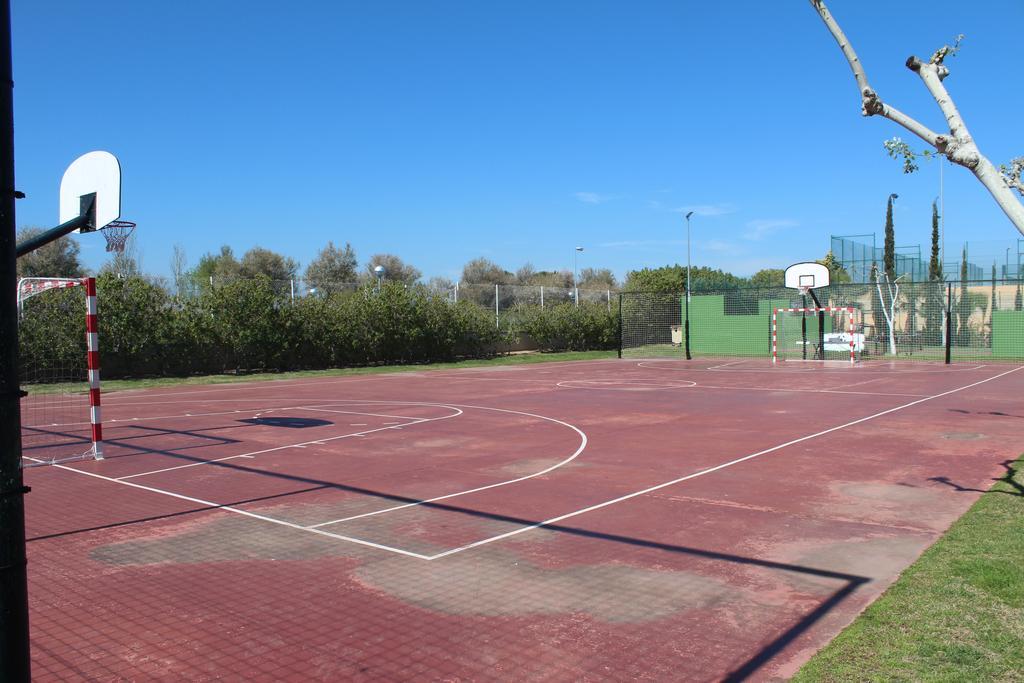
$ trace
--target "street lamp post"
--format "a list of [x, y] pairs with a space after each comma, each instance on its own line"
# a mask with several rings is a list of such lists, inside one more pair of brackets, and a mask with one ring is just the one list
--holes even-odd
[[691, 260], [690, 219], [694, 212], [690, 211], [685, 216], [687, 227], [687, 263], [686, 286], [685, 309], [684, 335], [685, 355], [687, 360], [691, 360], [690, 341], [690, 329], [689, 312], [691, 292], [690, 272], [691, 268]]
[[585, 249], [581, 246], [575, 246], [574, 252], [573, 283], [575, 306], [578, 307], [579, 300], [578, 295], [577, 263], [577, 255]]

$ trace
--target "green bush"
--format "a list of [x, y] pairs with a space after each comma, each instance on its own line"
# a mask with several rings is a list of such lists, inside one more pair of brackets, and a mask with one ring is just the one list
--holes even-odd
[[542, 351], [575, 351], [610, 349], [617, 347], [618, 322], [616, 315], [609, 311], [604, 304], [582, 303], [578, 306], [568, 303], [542, 308], [531, 306], [517, 307], [513, 313], [516, 329], [530, 336]]
[[[101, 275], [98, 279], [99, 317], [102, 369], [105, 377], [188, 374], [233, 371], [307, 369], [387, 363], [429, 362], [494, 355], [508, 339], [496, 329], [490, 313], [469, 302], [454, 304], [424, 288], [386, 282], [379, 292], [372, 286], [353, 292], [327, 292], [298, 299], [276, 292], [270, 281], [263, 279], [241, 280], [202, 291], [198, 296], [174, 298], [163, 287], [142, 279]], [[25, 303], [25, 315], [20, 325], [22, 366], [83, 365], [85, 356], [84, 290], [77, 288], [42, 294]]]
[[[612, 349], [616, 344], [616, 318], [601, 305], [520, 306], [504, 318], [505, 327], [498, 329], [492, 311], [468, 301], [453, 302], [423, 287], [386, 283], [379, 289], [370, 285], [354, 292], [326, 292], [293, 299], [265, 279], [240, 280], [202, 290], [197, 296], [173, 297], [160, 285], [137, 277], [123, 278], [105, 274], [98, 278], [101, 367], [104, 377], [120, 377], [325, 368], [390, 363], [425, 363], [494, 355], [513, 343], [517, 335], [525, 331], [546, 350]], [[85, 358], [84, 291], [77, 289], [45, 293], [26, 302], [20, 333], [23, 363], [83, 363]]]

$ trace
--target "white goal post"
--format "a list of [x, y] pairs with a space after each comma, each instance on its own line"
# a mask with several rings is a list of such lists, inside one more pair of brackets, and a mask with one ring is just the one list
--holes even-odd
[[[23, 461], [23, 467], [39, 464], [49, 464], [90, 456], [98, 460], [103, 460], [103, 450], [97, 292], [96, 279], [92, 277], [80, 278], [48, 277], [28, 277], [19, 279], [17, 295], [19, 317], [24, 316], [24, 302], [30, 298], [51, 290], [81, 287], [85, 289], [84, 329], [86, 344], [86, 352], [83, 360], [86, 371], [85, 392], [80, 392], [59, 386], [69, 379], [62, 373], [58, 379], [47, 380], [49, 369], [41, 367], [34, 370], [44, 377], [36, 381], [58, 383], [57, 389], [41, 393], [38, 397], [30, 394], [22, 399], [22, 434], [23, 444], [32, 438], [26, 435], [26, 431], [44, 436], [53, 428], [54, 424], [40, 428], [31, 426], [35, 421], [57, 423], [75, 420], [79, 407], [87, 408], [90, 446], [88, 453], [79, 453], [67, 458], [28, 459], [28, 464]], [[79, 406], [79, 398], [84, 405]]]
[[[864, 339], [857, 323], [858, 309], [852, 306], [823, 306], [825, 307], [774, 308], [772, 315], [772, 362], [776, 363], [792, 358], [792, 354], [798, 354], [801, 359], [806, 359], [808, 349], [813, 350], [813, 360], [829, 360], [828, 353], [832, 360], [847, 360], [852, 365], [856, 363], [863, 349]], [[831, 331], [818, 330], [819, 321], [826, 315], [831, 322]], [[800, 331], [792, 332], [792, 323], [800, 320]], [[807, 321], [812, 321], [813, 335], [806, 333]]]

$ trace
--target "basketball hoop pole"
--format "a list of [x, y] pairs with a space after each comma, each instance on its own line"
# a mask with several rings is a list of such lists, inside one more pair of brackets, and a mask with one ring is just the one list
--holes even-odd
[[21, 257], [76, 230], [89, 231], [94, 228], [95, 218], [95, 194], [83, 197], [83, 213], [77, 217], [60, 225], [28, 239], [16, 246], [16, 256]]
[[813, 288], [808, 290], [814, 302], [816, 308], [818, 308], [818, 337], [818, 350], [817, 354], [824, 360], [824, 312]]

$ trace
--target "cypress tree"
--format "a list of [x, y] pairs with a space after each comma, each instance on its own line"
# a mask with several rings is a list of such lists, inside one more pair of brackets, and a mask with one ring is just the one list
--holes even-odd
[[943, 280], [942, 264], [940, 258], [940, 247], [939, 242], [940, 238], [939, 225], [939, 216], [937, 203], [933, 201], [932, 210], [931, 257], [929, 265], [929, 280]]
[[895, 281], [895, 249], [894, 228], [892, 212], [893, 208], [893, 200], [897, 196], [893, 194], [888, 197], [884, 230], [884, 242], [883, 265], [885, 273], [887, 274], [890, 282]]
[[992, 282], [991, 287], [990, 316], [990, 325], [997, 307], [996, 274], [996, 264], [993, 262], [991, 274], [991, 278]]
[[967, 292], [967, 286], [968, 268], [967, 257], [968, 253], [966, 243], [963, 248], [960, 272], [960, 294], [957, 308], [958, 312], [958, 340], [960, 345], [967, 345], [969, 337], [969, 319], [970, 313]]

